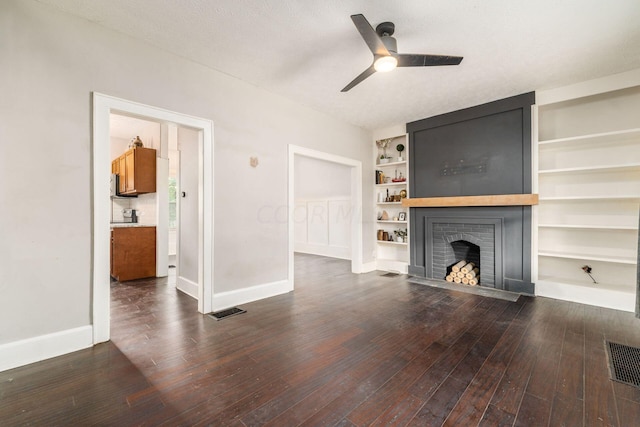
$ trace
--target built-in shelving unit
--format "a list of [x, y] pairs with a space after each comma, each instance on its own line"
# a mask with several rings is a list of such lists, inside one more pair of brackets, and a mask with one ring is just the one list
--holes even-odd
[[[408, 231], [409, 221], [409, 209], [402, 206], [401, 197], [408, 197], [408, 139], [405, 134], [379, 140], [374, 143], [375, 163], [376, 173], [374, 183], [376, 238], [376, 268], [380, 270], [407, 273], [409, 258]], [[407, 234], [402, 242], [398, 242], [398, 237], [394, 232], [400, 230], [406, 230]], [[400, 156], [396, 148], [399, 143], [405, 147], [401, 154], [402, 160], [397, 160]], [[380, 163], [380, 157], [385, 154], [392, 157], [384, 163]], [[381, 231], [386, 233], [387, 238], [393, 241], [379, 239]], [[381, 148], [381, 141], [387, 141], [387, 148]], [[386, 213], [386, 219], [381, 219], [383, 213]], [[406, 216], [404, 220], [399, 219], [402, 215]], [[385, 177], [381, 180], [380, 172]], [[392, 197], [393, 201], [389, 201]]]
[[[539, 194], [539, 204], [534, 210], [533, 268], [536, 294], [629, 311], [634, 311], [637, 288], [638, 238], [638, 214], [640, 207], [640, 126], [640, 73], [636, 73], [636, 84], [620, 84], [603, 80], [537, 94], [538, 103], [534, 108], [534, 192]], [[585, 266], [590, 267], [591, 277], [583, 270]]]

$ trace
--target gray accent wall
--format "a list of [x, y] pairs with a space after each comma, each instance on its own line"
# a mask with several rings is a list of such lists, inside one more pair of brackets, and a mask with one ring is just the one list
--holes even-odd
[[517, 96], [442, 115], [436, 116], [407, 124], [410, 141], [410, 193], [412, 198], [500, 194], [522, 194], [531, 192], [532, 173], [531, 160], [531, 106], [535, 101], [534, 92]]
[[[532, 186], [531, 143], [531, 107], [535, 102], [535, 94], [533, 92], [413, 122], [407, 124], [410, 155], [410, 193], [412, 198], [509, 194], [530, 194]], [[534, 286], [531, 282], [531, 207], [526, 206], [505, 207], [412, 208], [410, 212], [411, 237], [409, 274], [436, 279], [443, 277], [433, 277], [432, 254], [429, 249], [434, 246], [426, 240], [432, 238], [430, 230], [425, 225], [434, 218], [454, 218], [458, 221], [463, 218], [493, 219], [502, 223], [502, 248], [496, 248], [496, 256], [501, 253], [501, 259], [496, 260], [496, 277], [502, 274], [502, 280], [496, 279], [497, 287], [507, 290], [534, 294]]]

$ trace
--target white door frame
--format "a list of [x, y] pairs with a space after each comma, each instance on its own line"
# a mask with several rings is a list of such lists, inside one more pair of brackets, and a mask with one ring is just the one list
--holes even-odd
[[356, 208], [351, 217], [351, 260], [352, 272], [357, 274], [362, 273], [362, 254], [363, 250], [362, 233], [362, 162], [357, 160], [302, 147], [290, 144], [288, 148], [288, 237], [288, 280], [292, 290], [294, 286], [294, 251], [295, 243], [294, 222], [295, 200], [295, 155], [332, 162], [350, 167], [351, 195], [352, 208]]
[[214, 164], [213, 135], [213, 121], [194, 117], [94, 92], [93, 97], [92, 171], [93, 205], [92, 232], [93, 236], [92, 249], [92, 290], [93, 308], [92, 319], [94, 344], [107, 341], [110, 339], [110, 202], [109, 176], [111, 163], [110, 154], [110, 116], [112, 112], [152, 119], [162, 122], [169, 122], [201, 130], [202, 136], [199, 146], [199, 222], [198, 263], [199, 267], [198, 280], [198, 311], [202, 313], [211, 312], [214, 292], [213, 279], [213, 242], [214, 206], [213, 169]]

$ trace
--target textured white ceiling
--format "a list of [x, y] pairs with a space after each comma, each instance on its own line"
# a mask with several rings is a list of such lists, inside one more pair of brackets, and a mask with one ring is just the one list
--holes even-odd
[[[533, 90], [547, 89], [640, 67], [640, 0], [384, 0], [181, 0], [38, 0], [67, 12], [139, 39], [351, 123], [371, 129], [403, 123]], [[374, 27], [382, 21], [394, 21], [399, 52], [446, 54], [465, 57], [460, 66], [405, 68], [374, 75], [347, 93], [339, 91], [371, 63], [371, 55], [349, 17], [355, 13], [363, 13]]]

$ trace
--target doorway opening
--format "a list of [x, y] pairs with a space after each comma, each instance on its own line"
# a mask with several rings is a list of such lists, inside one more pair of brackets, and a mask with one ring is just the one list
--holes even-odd
[[[194, 169], [197, 173], [197, 185], [192, 195], [196, 202], [195, 215], [197, 226], [195, 236], [197, 259], [196, 276], [198, 311], [204, 314], [211, 311], [214, 291], [213, 280], [213, 226], [214, 222], [213, 197], [213, 124], [210, 120], [202, 119], [93, 92], [93, 136], [92, 159], [93, 211], [92, 273], [93, 327], [93, 340], [94, 344], [110, 340], [110, 232], [111, 210], [109, 183], [111, 174], [110, 131], [111, 114], [115, 113], [124, 116], [141, 118], [167, 126], [171, 124], [193, 131], [197, 136], [197, 164]], [[164, 206], [164, 202], [168, 204], [169, 162], [165, 157], [164, 162], [157, 162], [165, 179], [160, 185], [164, 186], [162, 201], [158, 201], [157, 206]], [[162, 209], [163, 214], [158, 211], [156, 215], [165, 215], [167, 218], [158, 218], [159, 223], [168, 222], [168, 209]], [[168, 248], [166, 244], [161, 250], [168, 259]], [[160, 144], [168, 147], [168, 140], [161, 139]], [[168, 268], [168, 262], [164, 262], [160, 264]]]
[[[296, 219], [299, 215], [296, 206], [296, 158], [303, 157], [349, 167], [348, 182], [349, 190], [344, 193], [350, 195], [346, 206], [343, 200], [339, 200], [335, 205], [341, 218], [349, 221], [349, 228], [344, 228], [349, 234], [348, 239], [341, 239], [349, 241], [348, 256], [343, 257], [351, 260], [351, 271], [358, 274], [362, 272], [362, 165], [360, 161], [355, 160], [344, 157], [293, 145], [289, 145], [288, 198], [288, 228], [289, 232], [288, 251], [289, 256], [288, 269], [288, 280], [292, 290], [294, 286], [294, 256], [296, 244]], [[336, 240], [341, 241], [340, 236]], [[327, 201], [327, 206], [331, 205]]]

